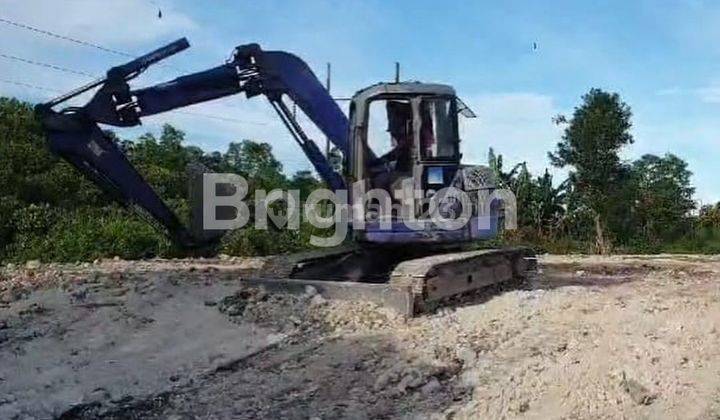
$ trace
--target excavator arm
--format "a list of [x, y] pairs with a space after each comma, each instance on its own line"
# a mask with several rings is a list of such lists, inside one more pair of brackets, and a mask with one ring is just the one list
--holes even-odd
[[[152, 65], [189, 47], [189, 43], [183, 38], [137, 59], [109, 70], [106, 77], [86, 85], [36, 108], [46, 132], [50, 150], [73, 165], [104, 191], [121, 203], [140, 208], [158, 222], [175, 242], [183, 246], [192, 247], [200, 245], [132, 165], [119, 147], [101, 129], [98, 124], [124, 127], [140, 125], [143, 117], [243, 92], [249, 98], [264, 94], [323, 180], [334, 190], [345, 188], [343, 179], [333, 168], [317, 146], [306, 134], [284, 101], [283, 96], [289, 97], [344, 155], [348, 153], [348, 119], [304, 61], [291, 54], [279, 51], [263, 51], [256, 43], [237, 47], [230, 62], [213, 68], [181, 77], [165, 83], [140, 89], [131, 89], [128, 82]], [[54, 107], [85, 92], [100, 87], [91, 99], [84, 107], [71, 107], [55, 112]]]

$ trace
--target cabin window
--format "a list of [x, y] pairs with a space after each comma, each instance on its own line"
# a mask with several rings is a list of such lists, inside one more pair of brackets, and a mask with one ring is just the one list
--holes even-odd
[[457, 131], [455, 106], [452, 99], [444, 98], [428, 98], [421, 101], [420, 112], [421, 121], [420, 144], [421, 154], [424, 159], [446, 159], [455, 157], [457, 152]]

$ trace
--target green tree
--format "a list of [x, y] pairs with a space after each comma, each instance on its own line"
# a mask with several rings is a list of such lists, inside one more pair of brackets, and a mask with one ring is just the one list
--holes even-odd
[[229, 145], [225, 158], [226, 165], [230, 171], [241, 175], [247, 178], [250, 184], [250, 189], [261, 189], [270, 190], [276, 188], [283, 188], [286, 184], [286, 178], [282, 172], [283, 170], [282, 164], [276, 159], [272, 152], [272, 147], [267, 143], [257, 142], [250, 140], [242, 140], [240, 143], [234, 142]]
[[690, 226], [689, 213], [696, 207], [692, 197], [695, 191], [690, 182], [691, 174], [687, 167], [687, 163], [673, 154], [667, 154], [663, 157], [647, 154], [633, 163], [633, 171], [637, 183], [638, 197], [636, 208], [637, 225], [645, 238], [654, 243], [671, 240], [688, 231]]
[[290, 188], [299, 190], [301, 199], [302, 201], [306, 200], [310, 193], [315, 190], [323, 187], [323, 183], [315, 177], [312, 171], [306, 170], [300, 170], [293, 175], [290, 181]]
[[527, 166], [524, 162], [516, 166], [519, 170], [515, 176], [511, 173], [509, 178], [506, 178], [505, 182], [507, 186], [516, 196], [516, 203], [518, 215], [518, 225], [521, 227], [529, 227], [533, 226], [534, 222], [532, 214], [532, 210], [534, 197], [534, 186], [531, 174], [527, 168]]
[[553, 176], [546, 170], [543, 175], [539, 177], [531, 184], [532, 192], [528, 205], [528, 211], [531, 222], [539, 236], [555, 234], [559, 231], [561, 221], [565, 213], [565, 191], [567, 182], [561, 183], [558, 187], [553, 186]]
[[186, 170], [189, 163], [201, 160], [202, 151], [198, 157], [198, 147], [187, 147], [183, 145], [186, 133], [168, 124], [164, 124], [159, 139], [149, 132], [141, 136], [135, 141], [125, 145], [125, 149], [130, 160], [135, 167], [163, 198], [172, 200], [187, 199], [188, 181]]
[[517, 181], [518, 171], [527, 170], [525, 162], [516, 164], [510, 171], [503, 171], [503, 155], [496, 155], [493, 148], [489, 148], [488, 157], [488, 165], [494, 175], [499, 187], [513, 189]]
[[698, 222], [701, 226], [706, 227], [720, 227], [720, 202], [710, 205], [704, 205], [700, 208], [698, 218]]
[[[554, 153], [549, 153], [552, 164], [557, 167], [572, 167], [571, 179], [577, 192], [593, 213], [596, 249], [601, 253], [608, 253], [612, 245], [607, 233], [607, 222], [610, 214], [617, 204], [614, 196], [622, 186], [619, 182], [623, 172], [618, 153], [622, 147], [634, 141], [630, 133], [631, 123], [631, 111], [629, 106], [623, 102], [617, 93], [609, 93], [599, 89], [592, 89], [582, 97], [582, 104], [576, 108]], [[565, 118], [560, 118], [559, 122], [564, 122]]]

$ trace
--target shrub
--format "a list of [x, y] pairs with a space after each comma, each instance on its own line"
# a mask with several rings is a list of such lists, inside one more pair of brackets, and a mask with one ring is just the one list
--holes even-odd
[[567, 254], [574, 253], [593, 253], [593, 248], [590, 242], [575, 239], [564, 236], [561, 236], [538, 233], [535, 229], [527, 228], [520, 228], [516, 230], [503, 232], [498, 239], [483, 242], [482, 248], [512, 246], [527, 246], [539, 253]]
[[7, 254], [8, 259], [19, 261], [38, 259], [44, 261], [90, 261], [97, 258], [117, 256], [129, 259], [172, 254], [174, 250], [165, 238], [144, 221], [117, 208], [86, 208], [73, 211], [55, 212], [52, 217], [56, 218], [56, 222], [50, 226], [45, 234], [39, 235], [34, 229], [40, 225], [32, 215], [26, 222], [28, 229], [19, 229], [15, 241], [9, 248]]
[[250, 226], [228, 233], [222, 240], [220, 251], [225, 254], [237, 256], [260, 256], [293, 252], [304, 250], [312, 248], [310, 244], [310, 237], [314, 235], [322, 237], [331, 235], [331, 230], [317, 228], [306, 222], [301, 222], [299, 230], [280, 229], [270, 226], [265, 230], [257, 229]]
[[720, 253], [720, 228], [710, 227], [701, 227], [696, 228], [693, 232], [663, 247], [662, 250], [669, 253], [691, 253], [714, 254]]
[[246, 227], [227, 234], [223, 239], [221, 247], [221, 252], [229, 255], [242, 256], [258, 256], [290, 252], [303, 248], [297, 231], [292, 231], [284, 229], [280, 230], [270, 228], [266, 230], [258, 229], [251, 227]]

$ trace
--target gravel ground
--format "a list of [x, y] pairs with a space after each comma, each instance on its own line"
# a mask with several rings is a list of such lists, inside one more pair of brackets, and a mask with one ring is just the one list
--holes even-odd
[[34, 262], [0, 270], [0, 418], [404, 418], [720, 418], [720, 292], [718, 256], [542, 256], [538, 276], [526, 282], [487, 289], [455, 300], [429, 314], [408, 320], [368, 303], [328, 302], [311, 287], [302, 295], [281, 295], [244, 287], [236, 278], [260, 272], [268, 259], [162, 260], [135, 262], [108, 260], [92, 264], [44, 265]]

